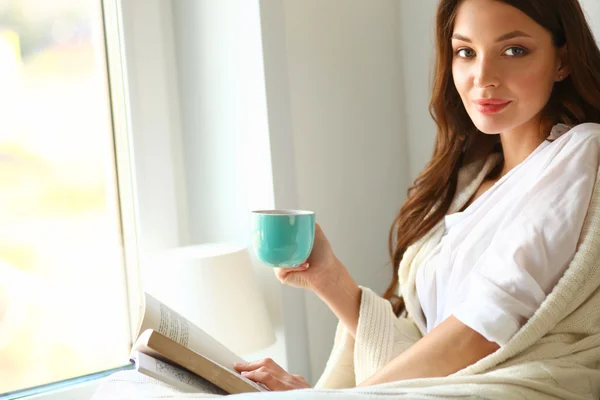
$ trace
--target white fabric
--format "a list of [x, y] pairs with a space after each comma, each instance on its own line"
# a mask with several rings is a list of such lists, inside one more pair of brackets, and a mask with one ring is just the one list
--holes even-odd
[[417, 272], [416, 281], [417, 292], [427, 323], [427, 332], [452, 315], [491, 341], [504, 345], [535, 312], [562, 275], [573, 257], [594, 186], [600, 151], [598, 138], [588, 126], [570, 131], [565, 125], [556, 125], [552, 132], [553, 142], [545, 140], [523, 161], [495, 183], [464, 211], [450, 214], [445, 217], [446, 233]]

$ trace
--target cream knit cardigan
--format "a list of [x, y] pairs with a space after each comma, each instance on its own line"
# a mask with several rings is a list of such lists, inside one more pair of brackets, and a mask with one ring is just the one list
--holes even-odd
[[[387, 399], [391, 397], [405, 399], [459, 398], [512, 399], [600, 399], [600, 195], [599, 172], [575, 256], [564, 275], [536, 312], [505, 346], [474, 364], [447, 377], [414, 379], [358, 388], [353, 387], [366, 379], [421, 338], [427, 327], [416, 294], [415, 278], [417, 266], [439, 241], [443, 233], [443, 220], [426, 235], [407, 249], [399, 266], [399, 278], [409, 317], [398, 318], [393, 314], [390, 303], [364, 287], [355, 341], [340, 322], [337, 328], [333, 348], [325, 369], [315, 389], [280, 392], [244, 394], [229, 397], [239, 399], [271, 398], [284, 399]], [[95, 395], [93, 400], [116, 399], [184, 399], [213, 397], [206, 394], [183, 394], [156, 381], [131, 371], [123, 371], [108, 378]], [[448, 212], [452, 213], [460, 210], [498, 160], [499, 154], [492, 154], [487, 158], [460, 168], [457, 192]]]
[[[564, 275], [536, 312], [505, 346], [474, 364], [447, 377], [406, 380], [372, 387], [392, 389], [398, 395], [406, 393], [408, 398], [414, 398], [417, 393], [434, 397], [455, 398], [469, 396], [498, 399], [546, 399], [554, 397], [564, 399], [600, 399], [600, 175], [599, 171], [575, 256]], [[426, 329], [426, 324], [416, 292], [415, 278], [418, 265], [441, 239], [444, 229], [443, 220], [420, 240], [407, 248], [399, 267], [399, 280], [409, 317], [396, 318], [389, 303], [364, 287], [355, 341], [339, 322], [333, 349], [325, 370], [316, 386], [323, 388], [340, 388], [354, 386], [366, 379], [421, 338]], [[469, 164], [460, 170], [457, 191], [448, 213], [458, 212], [474, 193], [500, 156], [494, 152], [487, 159]]]

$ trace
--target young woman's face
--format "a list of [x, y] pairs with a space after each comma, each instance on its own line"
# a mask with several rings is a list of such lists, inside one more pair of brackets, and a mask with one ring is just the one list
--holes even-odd
[[480, 131], [491, 134], [509, 131], [539, 119], [539, 114], [549, 100], [554, 83], [559, 80], [560, 75], [566, 76], [566, 69], [561, 69], [560, 53], [553, 44], [551, 34], [523, 12], [500, 1], [490, 0], [463, 0], [458, 9], [452, 39], [453, 60], [452, 69], [455, 86], [472, 121]]

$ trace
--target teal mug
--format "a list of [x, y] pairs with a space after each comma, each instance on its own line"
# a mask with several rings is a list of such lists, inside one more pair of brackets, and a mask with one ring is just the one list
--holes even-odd
[[293, 210], [257, 210], [251, 212], [252, 242], [252, 247], [257, 258], [263, 263], [271, 267], [292, 268], [298, 266], [308, 259], [312, 251], [315, 233], [315, 213], [311, 211]]

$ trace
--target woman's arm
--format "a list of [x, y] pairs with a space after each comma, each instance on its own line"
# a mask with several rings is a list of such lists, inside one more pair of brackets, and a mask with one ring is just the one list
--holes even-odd
[[318, 222], [315, 226], [315, 237], [312, 251], [306, 262], [295, 268], [275, 268], [275, 274], [282, 283], [295, 287], [310, 290], [319, 296], [330, 308], [354, 337], [358, 323], [362, 291], [352, 278], [345, 266], [334, 254], [330, 244]]
[[350, 334], [355, 338], [358, 322], [362, 291], [339, 260], [337, 262], [341, 264], [337, 269], [339, 273], [335, 278], [324, 282], [318, 285], [314, 288], [314, 292], [319, 296], [345, 326]]
[[483, 336], [451, 315], [406, 351], [402, 353], [387, 364], [373, 375], [357, 386], [366, 386], [406, 379], [432, 377], [444, 377], [456, 372], [476, 362], [494, 352], [500, 347], [497, 343], [489, 341]]

